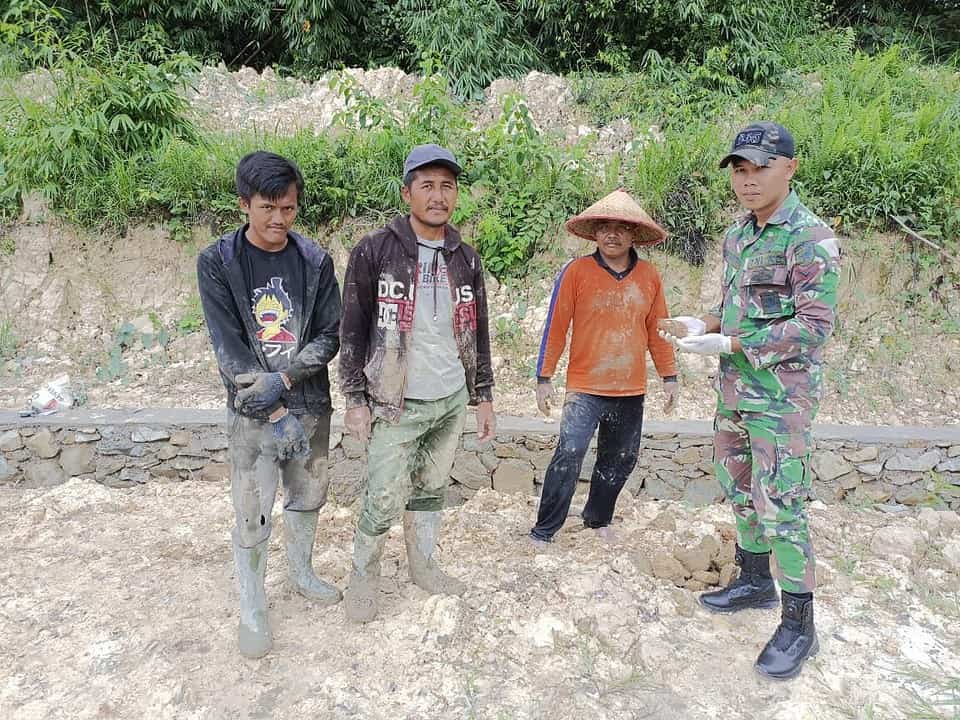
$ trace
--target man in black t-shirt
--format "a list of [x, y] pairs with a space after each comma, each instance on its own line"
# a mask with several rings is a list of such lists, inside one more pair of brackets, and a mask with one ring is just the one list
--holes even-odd
[[290, 582], [303, 596], [323, 604], [335, 604], [342, 598], [338, 589], [315, 576], [311, 561], [319, 508], [326, 502], [327, 464], [331, 406], [327, 365], [339, 351], [340, 293], [330, 256], [311, 241], [292, 231], [304, 185], [302, 175], [294, 163], [273, 153], [256, 152], [242, 158], [235, 173], [240, 206], [249, 221], [204, 250], [198, 258], [198, 283], [205, 318], [227, 395], [231, 490], [236, 519], [233, 535], [234, 556], [240, 587], [239, 647], [242, 655], [261, 658], [272, 646], [264, 584], [271, 515], [278, 484], [282, 478], [284, 490], [284, 534]]

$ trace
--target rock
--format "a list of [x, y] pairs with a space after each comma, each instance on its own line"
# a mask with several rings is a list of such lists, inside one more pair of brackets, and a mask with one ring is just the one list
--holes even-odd
[[719, 585], [722, 587], [726, 587], [738, 576], [738, 567], [733, 563], [728, 563], [730, 564], [723, 565], [719, 574]]
[[865, 463], [867, 464], [858, 465], [857, 470], [864, 475], [874, 477], [879, 476], [883, 469], [883, 463]]
[[946, 460], [938, 464], [936, 467], [936, 472], [960, 472], [960, 457]]
[[922, 529], [928, 532], [931, 536], [935, 536], [940, 532], [941, 526], [941, 516], [939, 512], [929, 507], [922, 507], [918, 514], [918, 521]]
[[[133, 453], [135, 445], [127, 433], [114, 428], [106, 429], [102, 432], [102, 438], [98, 444], [97, 448], [100, 455], [128, 455]], [[137, 446], [142, 454], [143, 449], [142, 446], [138, 445]]]
[[24, 481], [18, 486], [22, 488], [45, 488], [60, 485], [66, 481], [67, 477], [59, 463], [51, 460], [29, 462], [23, 469]]
[[953, 539], [944, 544], [942, 551], [948, 568], [954, 572], [960, 573], [960, 539]]
[[491, 487], [491, 479], [490, 472], [474, 453], [458, 453], [454, 465], [451, 471], [451, 477], [459, 483], [474, 490]]
[[654, 576], [658, 578], [682, 583], [690, 573], [687, 572], [682, 564], [674, 557], [664, 552], [658, 552], [653, 557], [651, 561]]
[[523, 444], [526, 449], [532, 452], [548, 451], [552, 454], [558, 440], [553, 436], [547, 435], [531, 435], [524, 438]]
[[122, 482], [126, 482], [132, 485], [137, 484], [146, 484], [149, 479], [149, 475], [147, 471], [137, 468], [125, 467], [119, 474], [119, 480]]
[[77, 431], [74, 435], [74, 442], [80, 444], [94, 442], [101, 439], [100, 433], [94, 430], [90, 432], [82, 431]]
[[950, 458], [960, 457], [960, 445], [955, 445], [948, 448], [947, 453], [947, 457]]
[[191, 433], [184, 431], [176, 431], [170, 435], [169, 441], [172, 445], [180, 447], [187, 447], [193, 440]]
[[169, 433], [163, 430], [144, 426], [135, 428], [131, 434], [131, 440], [135, 443], [145, 443], [166, 440], [170, 437]]
[[639, 573], [649, 576], [654, 576], [652, 563], [648, 556], [644, 554], [637, 554], [633, 556], [634, 565]]
[[840, 488], [848, 492], [853, 490], [861, 484], [861, 477], [855, 472], [851, 472], [838, 478], [836, 481]]
[[858, 501], [864, 504], [877, 504], [887, 502], [893, 495], [892, 491], [883, 485], [862, 485], [855, 489], [855, 494]]
[[227, 482], [230, 478], [230, 465], [221, 463], [207, 463], [200, 472], [200, 480], [210, 482]]
[[29, 448], [40, 458], [45, 459], [51, 459], [57, 456], [60, 450], [60, 446], [53, 435], [48, 429], [44, 428], [28, 439], [25, 445]]
[[894, 471], [921, 472], [927, 472], [935, 468], [940, 461], [940, 454], [935, 450], [930, 450], [915, 457], [905, 452], [897, 453], [886, 462], [886, 469]]
[[17, 467], [11, 464], [0, 454], [0, 483], [5, 483], [12, 480], [17, 476]]
[[650, 524], [650, 527], [661, 530], [671, 532], [676, 531], [676, 519], [674, 513], [668, 509], [659, 513]]
[[195, 471], [202, 469], [206, 464], [206, 459], [192, 456], [181, 455], [175, 458], [170, 462], [170, 466], [176, 470]]
[[646, 476], [643, 492], [646, 496], [656, 500], [679, 500], [682, 494], [680, 490], [668, 484], [656, 475]]
[[883, 478], [890, 483], [897, 486], [910, 485], [923, 480], [923, 474], [918, 472], [896, 471], [890, 471], [889, 466]]
[[60, 465], [69, 478], [94, 473], [96, 469], [95, 456], [95, 448], [89, 444], [75, 445], [63, 449], [60, 455]]
[[202, 450], [210, 452], [216, 452], [226, 450], [229, 448], [229, 443], [226, 435], [218, 433], [217, 434], [204, 437], [201, 441], [201, 446]]
[[479, 456], [481, 463], [491, 472], [496, 469], [500, 463], [500, 459], [491, 451], [488, 450], [481, 453]]
[[871, 462], [877, 460], [879, 452], [876, 446], [868, 446], [849, 451], [843, 453], [844, 457], [850, 462], [855, 464]]
[[463, 605], [459, 597], [439, 594], [432, 595], [425, 601], [421, 610], [421, 623], [438, 636], [445, 637], [452, 635], [457, 628]]
[[0, 451], [11, 452], [21, 449], [24, 446], [19, 433], [16, 429], [10, 429], [0, 434]]
[[960, 514], [954, 510], [940, 510], [938, 513], [940, 517], [940, 523], [941, 533], [946, 536], [956, 534], [960, 534]]
[[684, 583], [684, 588], [693, 592], [701, 592], [706, 590], [707, 586], [702, 582], [698, 580], [692, 578]]
[[708, 436], [681, 436], [678, 443], [680, 448], [693, 447], [702, 447], [706, 446], [710, 447], [712, 453], [713, 438]]
[[525, 633], [534, 647], [545, 648], [554, 647], [555, 634], [564, 635], [573, 635], [575, 630], [571, 623], [561, 619], [551, 613], [547, 612], [539, 615], [532, 625], [528, 627]]
[[507, 460], [499, 464], [493, 475], [493, 488], [499, 492], [532, 494], [534, 490], [534, 475], [533, 470], [529, 463], [516, 460]]
[[95, 471], [97, 480], [100, 480], [108, 476], [118, 472], [125, 467], [126, 461], [123, 457], [117, 456], [109, 456], [107, 457], [98, 457], [96, 460], [96, 467]]
[[706, 586], [714, 586], [718, 585], [720, 576], [718, 572], [712, 571], [698, 571], [693, 574], [693, 579], [702, 583]]
[[716, 557], [720, 550], [720, 543], [713, 535], [706, 535], [701, 540], [699, 546], [708, 556], [711, 560]]
[[730, 564], [735, 564], [736, 548], [736, 544], [735, 540], [724, 540], [716, 554], [714, 560], [716, 566], [722, 568]]
[[517, 459], [522, 457], [520, 450], [513, 444], [496, 443], [494, 446], [494, 453], [497, 457], [502, 459], [505, 458]]
[[876, 531], [871, 540], [870, 547], [872, 552], [879, 557], [886, 558], [895, 555], [901, 555], [912, 560], [917, 560], [923, 555], [926, 549], [926, 543], [920, 531], [909, 527], [896, 526], [882, 528]]
[[853, 470], [853, 466], [836, 453], [832, 451], [818, 451], [813, 454], [812, 466], [814, 471], [821, 480], [826, 481], [830, 481], [847, 473]]
[[709, 570], [712, 558], [712, 554], [702, 547], [695, 548], [682, 548], [675, 551], [673, 556], [686, 568], [688, 576], [696, 572], [704, 572]]
[[694, 465], [700, 462], [702, 458], [699, 448], [693, 447], [689, 447], [687, 448], [682, 448], [675, 453], [673, 457], [674, 462], [683, 465]]
[[921, 487], [915, 486], [905, 486], [898, 489], [894, 494], [895, 501], [904, 505], [913, 506], [919, 505], [930, 499], [930, 494]]
[[724, 493], [717, 480], [713, 477], [700, 477], [693, 479], [687, 483], [682, 496], [684, 502], [695, 507], [713, 504], [722, 501], [724, 497]]
[[158, 450], [155, 456], [161, 460], [168, 460], [176, 457], [179, 453], [178, 447], [168, 444]]

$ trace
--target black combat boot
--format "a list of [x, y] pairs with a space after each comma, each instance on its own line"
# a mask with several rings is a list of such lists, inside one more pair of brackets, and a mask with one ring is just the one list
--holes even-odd
[[779, 603], [779, 597], [769, 568], [770, 553], [752, 553], [737, 546], [735, 560], [740, 569], [738, 578], [725, 588], [712, 592], [702, 593], [699, 597], [699, 602], [710, 611], [721, 613], [730, 613], [749, 608], [773, 608]]
[[781, 622], [774, 634], [758, 657], [755, 667], [760, 674], [775, 679], [790, 679], [799, 674], [806, 659], [815, 655], [820, 650], [814, 624], [812, 596], [807, 599], [783, 593], [782, 598], [782, 615]]

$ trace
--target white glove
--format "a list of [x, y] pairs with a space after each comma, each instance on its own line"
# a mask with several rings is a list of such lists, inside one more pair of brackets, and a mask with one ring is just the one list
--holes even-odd
[[711, 333], [709, 334], [701, 335], [683, 338], [676, 340], [674, 344], [679, 349], [684, 351], [702, 355], [707, 355], [730, 354], [732, 345], [731, 338], [719, 333]]
[[670, 319], [681, 322], [686, 326], [688, 332], [688, 336], [700, 336], [704, 334], [706, 330], [706, 324], [701, 319], [690, 316], [677, 316]]

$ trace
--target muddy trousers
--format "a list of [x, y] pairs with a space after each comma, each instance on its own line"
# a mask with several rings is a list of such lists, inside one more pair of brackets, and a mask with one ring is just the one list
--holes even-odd
[[549, 541], [565, 522], [591, 438], [599, 426], [596, 463], [591, 478], [588, 499], [582, 514], [584, 524], [588, 527], [603, 527], [611, 523], [617, 498], [637, 462], [642, 434], [644, 396], [607, 397], [580, 393], [567, 393], [563, 409], [558, 446], [545, 474], [536, 524], [530, 534], [537, 539]]
[[240, 547], [251, 548], [269, 538], [271, 531], [271, 516], [278, 486], [281, 481], [283, 486], [283, 508], [288, 511], [303, 512], [316, 511], [326, 503], [328, 484], [328, 454], [330, 423], [330, 415], [315, 416], [305, 415], [300, 418], [310, 442], [310, 457], [279, 462], [276, 457], [276, 448], [270, 424], [230, 412], [228, 416], [228, 438], [231, 469], [231, 493], [236, 519], [234, 536]]
[[714, 464], [717, 477], [733, 508], [740, 547], [752, 553], [772, 552], [775, 560], [772, 571], [782, 590], [791, 593], [813, 592], [815, 585], [815, 560], [804, 503], [812, 483], [809, 468], [812, 413], [808, 411], [784, 414], [730, 410], [721, 404], [715, 417]]
[[401, 518], [403, 511], [439, 511], [443, 509], [446, 490], [457, 447], [465, 423], [468, 394], [464, 387], [451, 395], [438, 400], [405, 400], [400, 420], [395, 425], [378, 418], [373, 425], [369, 442], [367, 463], [368, 479], [358, 524], [359, 531], [374, 538], [384, 533]]

